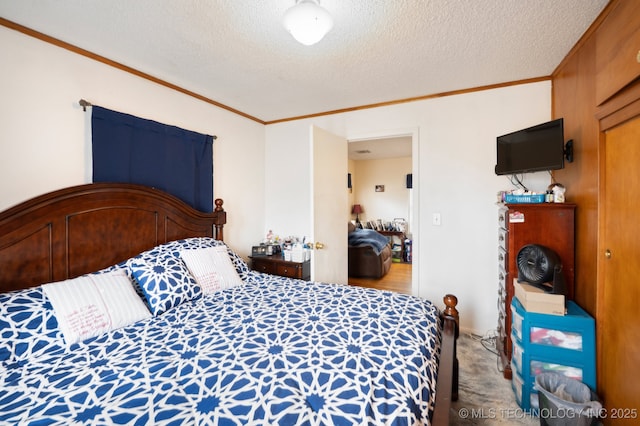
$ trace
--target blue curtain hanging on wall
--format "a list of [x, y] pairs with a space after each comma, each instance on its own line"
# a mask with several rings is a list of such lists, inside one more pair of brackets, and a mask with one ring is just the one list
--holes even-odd
[[140, 184], [157, 188], [174, 195], [202, 212], [213, 212], [213, 143], [214, 137], [99, 107], [92, 106], [92, 129], [93, 182], [118, 182]]

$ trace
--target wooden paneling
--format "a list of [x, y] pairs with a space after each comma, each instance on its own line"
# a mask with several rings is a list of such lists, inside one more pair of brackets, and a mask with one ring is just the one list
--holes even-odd
[[582, 48], [564, 62], [564, 66], [555, 73], [552, 88], [553, 118], [564, 118], [565, 140], [574, 139], [574, 163], [565, 163], [565, 169], [554, 171], [554, 179], [567, 187], [567, 200], [578, 205], [576, 213], [576, 255], [575, 288], [574, 301], [593, 316], [597, 306], [596, 291], [596, 259], [598, 212], [598, 173], [598, 151], [599, 135], [598, 122], [593, 118], [596, 112], [594, 87], [595, 83], [595, 41], [593, 37], [584, 40]]
[[[606, 282], [606, 268], [603, 263], [605, 236], [614, 229], [624, 229], [623, 235], [632, 235], [637, 242], [637, 203], [633, 191], [624, 188], [621, 197], [613, 206], [606, 207], [607, 172], [616, 171], [617, 186], [626, 188], [629, 182], [638, 182], [637, 164], [640, 160], [629, 155], [617, 153], [617, 163], [613, 165], [605, 148], [609, 142], [603, 132], [640, 115], [640, 85], [636, 78], [640, 73], [639, 65], [635, 61], [640, 45], [640, 3], [636, 0], [612, 0], [595, 23], [596, 29], [591, 28], [580, 43], [553, 73], [553, 118], [564, 118], [565, 138], [574, 140], [575, 162], [554, 173], [556, 180], [566, 185], [568, 200], [578, 205], [576, 221], [576, 270], [575, 299], [577, 303], [595, 317], [597, 330], [598, 391], [605, 399], [605, 409], [640, 409], [640, 391], [629, 376], [640, 360], [639, 321], [637, 314], [637, 274], [628, 269], [640, 262], [640, 249], [637, 243], [624, 253], [626, 272], [614, 279], [615, 285]], [[605, 424], [618, 424], [610, 417], [605, 420]], [[627, 143], [638, 140], [636, 136], [627, 139]], [[609, 292], [615, 287], [616, 299]]]
[[637, 24], [637, 20], [640, 13], [640, 3], [636, 0], [618, 1], [614, 6], [597, 31], [596, 36], [596, 70], [597, 74], [595, 91], [597, 104], [601, 104], [634, 80], [640, 75], [640, 28]]

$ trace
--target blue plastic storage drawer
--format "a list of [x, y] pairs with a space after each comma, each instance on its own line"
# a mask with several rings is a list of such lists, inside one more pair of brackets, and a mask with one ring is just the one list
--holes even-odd
[[537, 399], [533, 387], [536, 375], [544, 372], [553, 371], [581, 381], [595, 391], [596, 387], [595, 343], [595, 320], [571, 300], [567, 302], [567, 315], [563, 316], [527, 312], [514, 296], [512, 302], [512, 369], [517, 375], [517, 379], [512, 381], [513, 388], [518, 390], [516, 395], [520, 406], [524, 409], [536, 408], [530, 402]]
[[521, 408], [527, 410], [539, 408], [538, 394], [533, 385], [535, 383], [530, 380], [524, 380], [518, 371], [516, 367], [512, 361], [512, 388], [514, 392], [516, 401]]

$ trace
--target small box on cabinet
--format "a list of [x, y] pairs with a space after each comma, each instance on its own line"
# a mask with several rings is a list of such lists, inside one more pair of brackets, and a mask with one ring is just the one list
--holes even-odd
[[514, 277], [514, 291], [515, 295], [526, 311], [531, 312], [565, 316], [565, 299], [564, 295], [554, 294], [548, 293], [538, 287], [525, 283], [518, 282]]
[[304, 262], [310, 260], [310, 251], [307, 249], [294, 247], [290, 252], [290, 260], [293, 262]]

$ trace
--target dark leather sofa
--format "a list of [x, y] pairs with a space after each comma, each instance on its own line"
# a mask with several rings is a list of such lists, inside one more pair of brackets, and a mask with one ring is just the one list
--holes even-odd
[[[387, 243], [379, 253], [372, 245], [362, 245], [354, 246], [350, 244], [348, 248], [348, 277], [369, 278], [378, 279], [384, 277], [388, 272], [391, 266], [392, 258], [391, 243]], [[349, 233], [353, 232], [357, 232], [354, 225], [349, 222]]]

